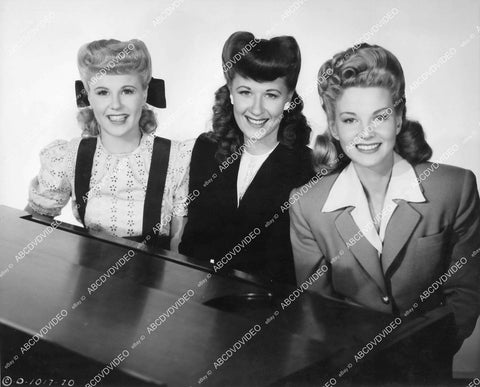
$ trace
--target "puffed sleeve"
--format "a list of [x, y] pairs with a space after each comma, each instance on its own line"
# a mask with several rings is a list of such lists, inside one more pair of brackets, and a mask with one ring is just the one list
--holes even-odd
[[188, 212], [189, 178], [189, 169], [193, 145], [194, 145], [194, 140], [187, 140], [174, 144], [178, 147], [176, 157], [174, 168], [174, 176], [176, 176], [177, 184], [173, 196], [173, 206], [172, 215], [179, 217], [186, 217]]
[[[303, 213], [300, 200], [293, 202], [290, 208], [290, 235], [292, 246], [297, 284], [301, 283], [311, 276], [317, 270], [324, 265], [330, 268], [330, 264], [327, 261], [325, 256], [320, 249], [317, 243], [310, 227]], [[323, 295], [327, 295], [331, 296], [335, 294], [328, 275], [324, 275], [318, 279], [310, 289]], [[294, 189], [291, 193], [290, 196], [298, 190]]]
[[69, 179], [69, 158], [67, 154], [69, 149], [68, 141], [56, 140], [41, 150], [40, 155], [41, 168], [37, 176], [30, 182], [28, 203], [31, 208], [36, 212], [40, 214], [54, 217], [60, 215], [62, 208], [67, 204], [71, 194], [72, 189]]
[[471, 334], [474, 328], [480, 312], [480, 203], [475, 176], [471, 171], [465, 170], [465, 177], [461, 191], [461, 196], [453, 228], [452, 239], [454, 243], [451, 258], [451, 265], [459, 262], [465, 265], [446, 282], [444, 290], [446, 297], [446, 302], [453, 310], [458, 330], [457, 336], [460, 342]]

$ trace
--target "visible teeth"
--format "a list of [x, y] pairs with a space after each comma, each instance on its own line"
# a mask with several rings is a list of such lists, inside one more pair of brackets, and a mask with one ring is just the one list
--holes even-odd
[[118, 122], [125, 121], [127, 117], [126, 115], [111, 115], [107, 117], [112, 121]]
[[247, 117], [247, 120], [255, 125], [260, 125], [264, 124], [267, 120], [268, 119], [261, 119], [259, 120], [253, 119], [249, 117]]
[[372, 150], [378, 147], [379, 147], [380, 144], [373, 144], [369, 145], [363, 144], [357, 144], [356, 147], [362, 150]]

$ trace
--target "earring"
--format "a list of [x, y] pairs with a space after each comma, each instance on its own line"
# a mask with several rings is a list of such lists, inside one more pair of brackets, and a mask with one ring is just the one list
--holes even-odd
[[290, 102], [286, 102], [284, 106], [283, 110], [286, 111], [290, 109]]
[[234, 104], [233, 97], [230, 93], [230, 101], [232, 105]]

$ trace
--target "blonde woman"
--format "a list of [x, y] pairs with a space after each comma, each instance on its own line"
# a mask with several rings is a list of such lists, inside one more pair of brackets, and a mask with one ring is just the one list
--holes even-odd
[[40, 152], [41, 170], [30, 185], [28, 210], [52, 217], [57, 216], [71, 197], [74, 216], [90, 230], [103, 231], [115, 236], [125, 237], [139, 241], [150, 241], [162, 247], [177, 250], [187, 212], [188, 172], [192, 143], [171, 141], [153, 135], [157, 125], [154, 113], [146, 104], [149, 84], [152, 77], [152, 68], [150, 55], [144, 43], [140, 40], [120, 41], [111, 39], [90, 42], [81, 47], [78, 54], [78, 68], [87, 93], [90, 106], [80, 110], [78, 117], [83, 133], [81, 137], [68, 141], [54, 141]]
[[[317, 139], [316, 158], [317, 167], [331, 172], [291, 206], [291, 234], [297, 281], [302, 282], [320, 266], [326, 265], [329, 272], [314, 283], [314, 290], [322, 294], [348, 300], [377, 311], [402, 317], [412, 310], [420, 312], [445, 306], [454, 313], [455, 323], [453, 335], [442, 338], [441, 350], [431, 356], [443, 357], [442, 367], [434, 367], [433, 377], [450, 372], [453, 354], [473, 331], [480, 309], [480, 259], [475, 253], [480, 248], [480, 205], [475, 176], [470, 170], [429, 162], [431, 150], [425, 140], [422, 127], [406, 118], [405, 97], [405, 81], [401, 64], [392, 53], [381, 47], [364, 44], [359, 47], [340, 52], [322, 66], [319, 73], [319, 92], [328, 121], [328, 134]], [[428, 362], [427, 356], [420, 353], [418, 358]]]

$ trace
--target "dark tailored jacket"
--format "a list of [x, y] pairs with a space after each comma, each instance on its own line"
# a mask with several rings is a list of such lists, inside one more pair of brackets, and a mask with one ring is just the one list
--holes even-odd
[[[237, 269], [275, 281], [295, 283], [293, 259], [289, 234], [289, 211], [280, 208], [288, 199], [291, 190], [307, 182], [314, 175], [311, 163], [311, 148], [291, 149], [280, 143], [264, 162], [251, 183], [237, 208], [237, 179], [240, 161], [240, 157], [233, 159], [226, 169], [220, 170], [218, 161], [214, 157], [218, 145], [203, 134], [197, 139], [193, 149], [190, 170], [190, 193], [199, 190], [199, 196], [189, 204], [188, 219], [180, 246], [181, 253], [205, 260], [213, 259], [217, 261], [233, 249], [237, 250], [233, 257], [221, 270]], [[234, 247], [256, 228], [260, 229], [260, 234], [240, 249]]]
[[[444, 304], [453, 310], [458, 330], [457, 336], [458, 344], [473, 331], [480, 309], [480, 204], [475, 177], [471, 171], [447, 165], [423, 163], [414, 167], [417, 177], [429, 168], [432, 172], [419, 183], [426, 201], [417, 203], [400, 200], [387, 226], [380, 260], [374, 247], [364, 237], [348, 249], [347, 243], [359, 230], [350, 213], [352, 206], [331, 212], [321, 211], [338, 173], [326, 176], [320, 184], [316, 184], [291, 207], [291, 233], [297, 280], [302, 282], [320, 265], [327, 264], [329, 271], [311, 287], [319, 293], [346, 298], [370, 308], [387, 313], [398, 312], [401, 316], [417, 302], [419, 309], [428, 310]], [[455, 263], [464, 257], [468, 261], [445, 281], [446, 277], [440, 278]], [[431, 286], [438, 280], [442, 286], [437, 290]], [[339, 255], [341, 249], [344, 253]]]

